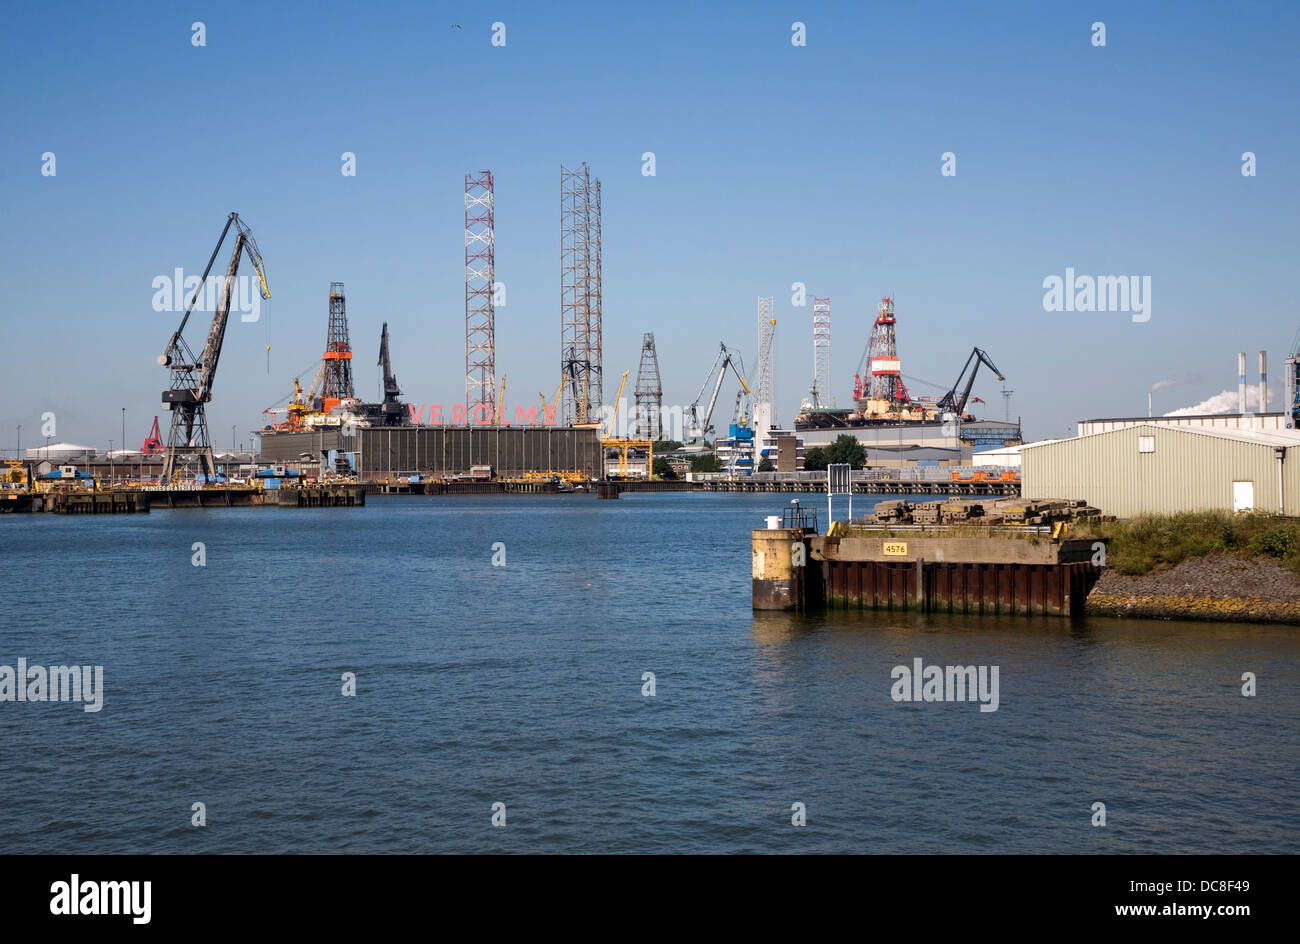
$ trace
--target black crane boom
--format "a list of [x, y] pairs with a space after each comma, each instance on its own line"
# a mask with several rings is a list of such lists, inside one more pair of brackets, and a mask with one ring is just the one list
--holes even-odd
[[381, 411], [384, 417], [385, 425], [401, 425], [403, 406], [399, 400], [401, 392], [391, 368], [387, 323], [385, 322], [382, 329], [378, 365], [382, 367], [384, 393]]
[[[952, 388], [935, 404], [940, 411], [950, 411], [961, 416], [969, 399], [980, 363], [984, 364], [995, 373], [1000, 381], [1005, 380], [1004, 376], [982, 349], [974, 347]], [[957, 391], [969, 368], [970, 375], [959, 397]]]

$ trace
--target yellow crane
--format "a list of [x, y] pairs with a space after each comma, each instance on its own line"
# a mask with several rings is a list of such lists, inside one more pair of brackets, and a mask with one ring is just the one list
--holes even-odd
[[[549, 406], [558, 411], [558, 407], [559, 401], [562, 395], [566, 377], [562, 376]], [[539, 393], [542, 408], [544, 414], [548, 405], [547, 400], [543, 393]]]
[[499, 426], [503, 424], [504, 414], [504, 403], [503, 398], [506, 378], [506, 374], [502, 374], [499, 383], [496, 401], [496, 424]]
[[629, 370], [625, 370], [622, 374], [617, 395], [616, 395], [609, 425], [606, 434], [606, 438], [613, 437], [614, 432], [621, 403], [621, 399], [625, 386]]

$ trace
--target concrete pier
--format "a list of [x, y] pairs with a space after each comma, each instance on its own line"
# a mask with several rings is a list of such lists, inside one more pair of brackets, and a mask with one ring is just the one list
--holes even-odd
[[1094, 563], [1096, 542], [1026, 534], [974, 536], [944, 532], [897, 533], [886, 530], [854, 529], [845, 535], [818, 536], [796, 529], [752, 531], [754, 610], [891, 609], [972, 613], [1068, 615], [1082, 613], [1088, 593], [1100, 577], [1102, 567]]
[[31, 512], [48, 512], [66, 514], [102, 514], [147, 513], [150, 507], [148, 495], [138, 490], [113, 490], [79, 491], [8, 491], [4, 493], [0, 511]]
[[796, 528], [753, 530], [752, 543], [752, 586], [753, 608], [757, 610], [785, 610], [808, 609], [812, 603], [808, 589], [810, 571], [808, 554], [810, 539], [805, 537], [803, 530]]
[[274, 503], [281, 507], [342, 507], [365, 506], [365, 486], [357, 485], [327, 485], [303, 487], [284, 487], [266, 492], [266, 503]]

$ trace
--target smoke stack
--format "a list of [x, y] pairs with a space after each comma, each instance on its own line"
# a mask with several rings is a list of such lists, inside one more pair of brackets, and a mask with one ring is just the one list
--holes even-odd
[[1245, 352], [1239, 352], [1238, 357], [1238, 370], [1239, 374], [1238, 381], [1239, 414], [1243, 416], [1246, 412], [1246, 356]]
[[1262, 350], [1259, 353], [1259, 412], [1262, 414], [1266, 413], [1268, 408], [1267, 389], [1267, 385], [1266, 352]]

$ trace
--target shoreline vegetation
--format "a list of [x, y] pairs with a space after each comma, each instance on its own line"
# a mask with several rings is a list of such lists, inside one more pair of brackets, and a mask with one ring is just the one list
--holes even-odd
[[[1171, 619], [1300, 624], [1300, 518], [1258, 513], [1205, 512], [1142, 516], [1130, 519], [1078, 518], [1068, 523], [1067, 538], [1106, 540], [1106, 570], [1087, 598], [1086, 612], [1093, 615]], [[1051, 539], [1042, 535], [1016, 532], [1013, 528], [980, 526], [976, 517], [968, 522], [938, 525], [933, 529], [950, 535], [1026, 540], [1033, 544]], [[846, 535], [903, 537], [917, 530], [848, 526]]]
[[1088, 614], [1173, 619], [1284, 623], [1300, 624], [1300, 520], [1267, 513], [1187, 512], [1114, 521], [1088, 521], [1071, 528], [1072, 536], [1108, 538], [1107, 568], [1085, 604]]

